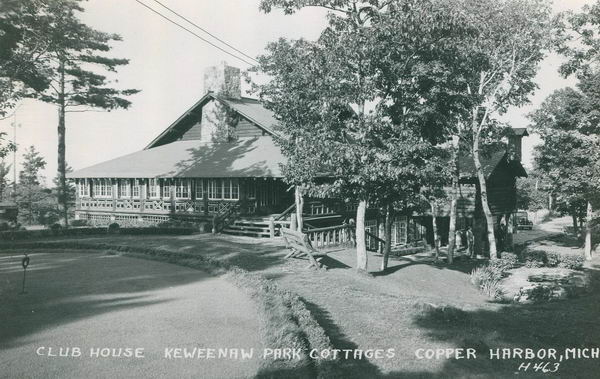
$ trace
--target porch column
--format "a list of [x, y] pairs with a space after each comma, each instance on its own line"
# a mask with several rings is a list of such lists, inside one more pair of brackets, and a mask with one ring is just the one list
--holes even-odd
[[118, 179], [111, 179], [112, 189], [112, 208], [113, 212], [116, 211], [116, 203], [118, 188]]
[[208, 215], [208, 203], [209, 205], [208, 196], [208, 190], [209, 180], [207, 179], [200, 179], [203, 180], [203, 201], [204, 215]]

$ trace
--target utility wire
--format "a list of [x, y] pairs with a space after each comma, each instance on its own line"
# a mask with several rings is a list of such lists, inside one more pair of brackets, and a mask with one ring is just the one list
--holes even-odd
[[161, 17], [171, 23], [179, 27], [184, 30], [193, 35], [197, 38], [205, 42], [223, 52], [251, 66], [255, 65], [240, 57], [218, 46], [192, 31], [191, 30], [167, 17], [161, 13], [145, 4], [139, 0], [134, 0], [138, 3]]
[[207, 30], [198, 25], [181, 14], [175, 11], [157, 0], [153, 0], [153, 1], [169, 11], [187, 22], [217, 40], [245, 57], [250, 59], [258, 63], [256, 59], [240, 50], [223, 40], [218, 37]]

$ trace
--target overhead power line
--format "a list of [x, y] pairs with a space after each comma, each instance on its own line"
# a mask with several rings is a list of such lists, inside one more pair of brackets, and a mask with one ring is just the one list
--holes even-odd
[[243, 58], [226, 50], [219, 46], [204, 38], [191, 30], [171, 19], [154, 9], [139, 0], [135, 0], [136, 2], [158, 15], [162, 18], [184, 30], [206, 43], [231, 56], [251, 66], [254, 66], [254, 64], [249, 62]]
[[181, 14], [170, 8], [157, 0], [153, 0], [153, 1], [169, 11], [205, 33], [212, 37], [216, 40], [227, 46], [245, 57], [250, 59], [258, 63], [258, 61], [253, 57], [247, 54], [240, 50], [223, 40], [218, 37], [204, 28], [198, 25]]

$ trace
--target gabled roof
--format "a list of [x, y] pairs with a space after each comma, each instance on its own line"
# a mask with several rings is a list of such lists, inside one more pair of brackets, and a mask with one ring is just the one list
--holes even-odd
[[[487, 156], [481, 156], [480, 160], [486, 180], [491, 176], [495, 169], [504, 163], [512, 170], [516, 177], [528, 177], [525, 170], [519, 161], [513, 160], [509, 160], [507, 152], [503, 150], [499, 150]], [[470, 153], [469, 155], [464, 155], [459, 158], [459, 169], [461, 178], [475, 178], [477, 176], [473, 159], [473, 157]]]
[[276, 146], [271, 136], [249, 138], [241, 138], [235, 142], [219, 143], [210, 142], [202, 143], [196, 140], [178, 141], [133, 153], [73, 172], [67, 175], [68, 178], [149, 178], [172, 177], [188, 178], [251, 177], [282, 177], [279, 163], [285, 163], [285, 159], [281, 153], [280, 147]]
[[146, 150], [157, 146], [161, 140], [173, 131], [189, 117], [199, 117], [201, 114], [202, 107], [212, 100], [218, 101], [228, 106], [266, 132], [270, 135], [275, 135], [274, 129], [278, 123], [272, 112], [263, 107], [258, 100], [245, 97], [237, 99], [223, 97], [212, 92], [208, 92], [199, 100], [145, 147]]

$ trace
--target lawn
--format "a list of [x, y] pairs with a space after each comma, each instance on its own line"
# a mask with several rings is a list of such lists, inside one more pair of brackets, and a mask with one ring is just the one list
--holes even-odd
[[[600, 330], [595, 327], [600, 312], [599, 277], [600, 261], [591, 263], [592, 289], [588, 297], [540, 305], [495, 304], [469, 284], [469, 274], [474, 264], [459, 260], [451, 267], [434, 263], [426, 254], [395, 259], [385, 276], [376, 272], [380, 257], [369, 255], [373, 271], [371, 275], [358, 275], [352, 268], [354, 256], [352, 251], [344, 250], [333, 252], [327, 262], [330, 267], [327, 271], [306, 270], [304, 261], [284, 260], [285, 250], [279, 240], [258, 240], [240, 237], [203, 235], [190, 236], [145, 237], [121, 236], [111, 237], [110, 242], [118, 245], [143, 246], [202, 255], [255, 272], [273, 280], [281, 287], [299, 294], [338, 349], [395, 349], [394, 357], [379, 359], [344, 359], [337, 362], [337, 369], [341, 376], [351, 378], [380, 377], [421, 377], [425, 378], [468, 377], [512, 377], [522, 362], [540, 363], [544, 360], [529, 361], [522, 359], [492, 360], [487, 358], [490, 348], [547, 348], [596, 347], [600, 342]], [[600, 367], [598, 359], [580, 359], [560, 362], [559, 369], [552, 377], [596, 377]], [[416, 349], [437, 349], [474, 348], [477, 352], [477, 359], [416, 359]], [[532, 368], [518, 376], [526, 377], [535, 375]], [[90, 242], [107, 242], [105, 238], [86, 238]]]

